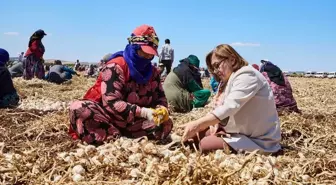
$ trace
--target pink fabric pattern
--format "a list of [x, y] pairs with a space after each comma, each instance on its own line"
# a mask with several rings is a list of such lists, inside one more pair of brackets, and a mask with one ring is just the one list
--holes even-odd
[[286, 111], [289, 112], [295, 112], [299, 113], [302, 112], [298, 109], [296, 100], [295, 99], [292, 92], [292, 88], [288, 79], [285, 75], [283, 75], [285, 82], [286, 85], [285, 86], [281, 86], [271, 81], [266, 72], [262, 72], [263, 76], [265, 77], [269, 84], [273, 92], [276, 105], [278, 112]]
[[124, 136], [134, 138], [146, 136], [150, 139], [154, 139], [158, 140], [163, 139], [168, 136], [172, 129], [173, 125], [171, 119], [163, 123], [159, 126], [140, 117], [141, 107], [154, 108], [160, 105], [166, 107], [168, 106], [162, 86], [160, 82], [160, 78], [159, 73], [156, 68], [153, 68], [153, 74], [149, 83], [142, 85], [140, 85], [131, 79], [125, 83], [125, 78], [124, 73], [119, 65], [114, 64], [110, 64], [102, 68], [102, 81], [101, 87], [102, 95], [102, 101], [98, 103], [86, 100], [81, 100], [73, 102], [70, 107], [70, 126], [72, 130], [74, 130], [81, 140], [91, 144], [100, 144], [106, 141], [113, 140], [121, 136]]

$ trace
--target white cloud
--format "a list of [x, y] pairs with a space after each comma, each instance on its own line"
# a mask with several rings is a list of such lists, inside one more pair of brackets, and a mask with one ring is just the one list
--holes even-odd
[[19, 35], [19, 32], [5, 32], [4, 35], [12, 36], [16, 36]]
[[260, 45], [260, 43], [247, 43], [239, 42], [235, 42], [230, 44], [231, 46], [235, 46], [250, 47], [259, 47]]

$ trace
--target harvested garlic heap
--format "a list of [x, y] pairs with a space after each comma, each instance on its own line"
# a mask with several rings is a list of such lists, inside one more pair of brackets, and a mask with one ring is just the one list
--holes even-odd
[[[230, 174], [237, 171], [233, 178], [238, 178], [250, 184], [266, 184], [271, 181], [291, 179], [293, 175], [297, 175], [297, 178], [304, 182], [310, 182], [315, 179], [305, 174], [301, 175], [304, 163], [300, 163], [298, 158], [294, 166], [283, 166], [279, 168], [279, 161], [291, 161], [290, 157], [286, 156], [281, 156], [277, 157], [254, 154], [250, 156], [246, 156], [241, 154], [225, 154], [223, 150], [218, 150], [207, 155], [201, 155], [187, 149], [179, 148], [175, 150], [170, 150], [164, 145], [156, 145], [152, 142], [145, 139], [139, 140], [133, 140], [125, 138], [121, 138], [113, 142], [104, 144], [98, 147], [91, 145], [78, 144], [75, 150], [58, 153], [55, 162], [58, 167], [56, 171], [49, 175], [50, 181], [55, 183], [60, 181], [68, 183], [69, 181], [78, 182], [85, 182], [94, 181], [93, 177], [97, 174], [101, 173], [100, 169], [108, 167], [113, 171], [114, 167], [117, 171], [121, 167], [126, 174], [122, 180], [128, 179], [131, 182], [138, 182], [144, 179], [143, 183], [150, 178], [160, 177], [164, 178], [168, 176], [175, 177], [190, 174], [201, 177], [206, 171], [210, 169], [214, 172], [225, 174]], [[9, 171], [2, 174], [0, 172], [0, 177], [15, 178], [15, 173], [11, 173], [10, 170], [14, 170], [18, 164], [25, 164], [25, 168], [28, 173], [35, 174], [41, 173], [41, 168], [36, 161], [31, 161], [27, 163], [26, 159], [33, 154], [25, 151], [19, 154], [10, 152], [4, 154], [1, 148], [5, 147], [5, 143], [0, 143], [0, 171]], [[172, 135], [173, 140], [179, 140], [178, 136]], [[303, 154], [300, 160], [305, 161]], [[68, 174], [64, 174], [65, 171], [71, 172]], [[179, 184], [185, 184], [182, 180]]]
[[[242, 168], [244, 163], [250, 158], [251, 160], [236, 176], [251, 184], [263, 184], [274, 177], [282, 179], [287, 179], [289, 174], [285, 171], [281, 171], [276, 168], [278, 159], [276, 157], [253, 154], [251, 157], [240, 154], [226, 154], [222, 149], [208, 155], [202, 156], [198, 153], [192, 152], [189, 150], [179, 148], [175, 150], [170, 150], [164, 145], [156, 145], [152, 142], [145, 139], [140, 140], [134, 140], [126, 138], [121, 138], [113, 142], [96, 147], [91, 145], [78, 144], [78, 148], [73, 151], [60, 153], [58, 155], [58, 159], [62, 160], [71, 166], [72, 178], [73, 182], [89, 181], [87, 173], [105, 165], [110, 167], [123, 168], [131, 180], [136, 181], [145, 177], [153, 176], [157, 175], [162, 176], [169, 174], [171, 169], [181, 169], [181, 174], [190, 172], [202, 174], [205, 171], [196, 171], [204, 164], [208, 164], [223, 173], [228, 174], [238, 170]], [[180, 140], [180, 136], [172, 135], [173, 140]], [[301, 177], [306, 181], [310, 178], [305, 177]]]
[[46, 99], [44, 99], [28, 100], [24, 99], [21, 103], [18, 108], [25, 110], [36, 109], [36, 110], [49, 111], [60, 111], [65, 109], [68, 107], [68, 103], [64, 102], [58, 101], [57, 102]]

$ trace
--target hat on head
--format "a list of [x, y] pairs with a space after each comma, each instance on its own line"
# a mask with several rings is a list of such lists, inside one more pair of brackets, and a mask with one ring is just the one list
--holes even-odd
[[159, 41], [159, 39], [153, 27], [148, 25], [142, 25], [138, 27], [132, 32], [131, 38], [130, 36], [128, 39], [129, 43], [132, 44], [136, 44], [140, 45], [142, 50], [146, 53], [158, 56], [158, 52], [157, 52]]
[[9, 60], [9, 53], [4, 49], [0, 48], [0, 66], [4, 66]]
[[44, 30], [40, 29], [35, 32], [40, 35], [45, 35], [43, 36], [47, 35]]
[[59, 60], [55, 60], [54, 63], [56, 65], [62, 65], [62, 62]]
[[198, 68], [199, 68], [200, 62], [200, 61], [197, 56], [193, 55], [189, 55], [187, 59], [188, 59], [189, 63], [193, 65]]

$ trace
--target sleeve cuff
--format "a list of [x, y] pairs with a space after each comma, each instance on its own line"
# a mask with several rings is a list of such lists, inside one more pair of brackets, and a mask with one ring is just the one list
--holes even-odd
[[215, 108], [212, 112], [212, 113], [215, 117], [221, 121], [225, 119], [226, 118], [224, 114], [223, 116], [223, 109], [222, 111], [221, 107], [219, 107]]
[[135, 114], [136, 117], [141, 117], [141, 111], [142, 107], [141, 109], [139, 106], [137, 106]]

